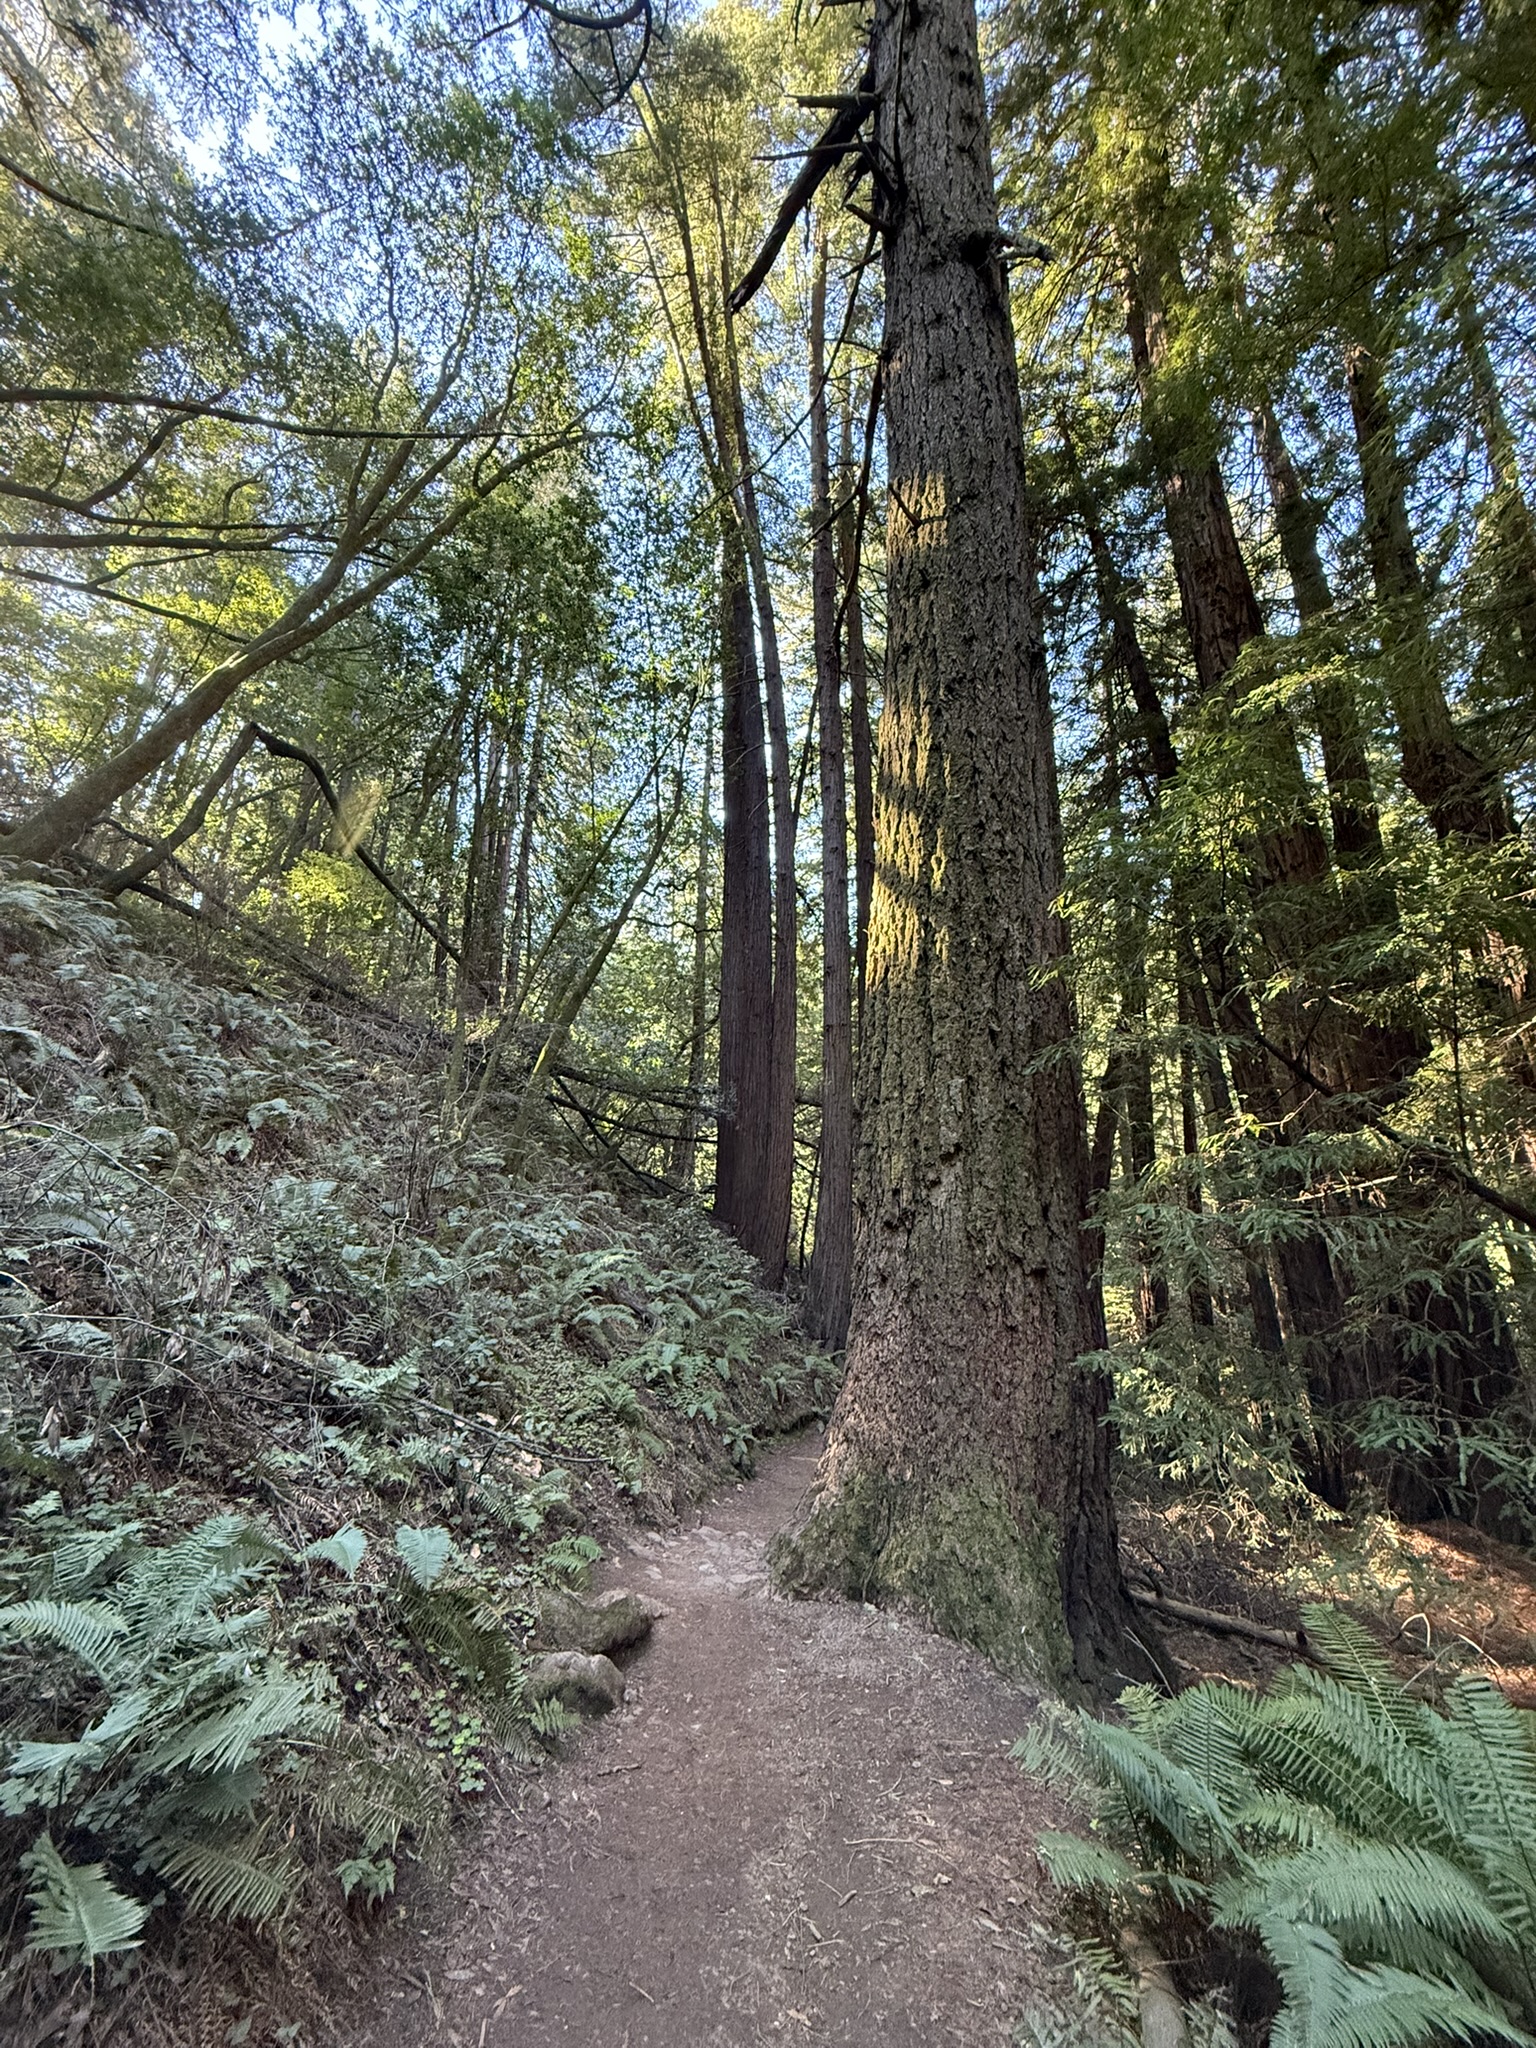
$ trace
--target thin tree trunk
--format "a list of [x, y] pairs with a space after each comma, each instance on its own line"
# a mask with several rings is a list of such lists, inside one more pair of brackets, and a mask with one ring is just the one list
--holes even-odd
[[256, 741], [256, 728], [247, 722], [223, 755], [179, 826], [163, 841], [148, 851], [129, 867], [113, 875], [102, 885], [104, 893], [114, 898], [142, 881], [200, 830], [216, 797], [233, 777], [237, 768]]
[[1457, 834], [1489, 844], [1508, 837], [1512, 829], [1508, 805], [1496, 772], [1476, 755], [1457, 732], [1439, 675], [1430, 631], [1427, 598], [1408, 514], [1405, 484], [1391, 410], [1377, 359], [1364, 345], [1352, 344], [1345, 353], [1345, 375], [1360, 462], [1367, 551], [1382, 621], [1381, 637], [1388, 692], [1399, 733], [1404, 783], [1424, 805], [1439, 838]]
[[[1357, 698], [1349, 676], [1332, 672], [1313, 684], [1312, 693], [1328, 788], [1334, 857], [1341, 867], [1353, 868], [1382, 859], [1383, 849], [1379, 816]], [[1265, 399], [1257, 416], [1258, 438], [1279, 540], [1300, 622], [1305, 627], [1332, 611], [1333, 597], [1318, 545], [1319, 513], [1306, 494], [1273, 406]]]
[[532, 852], [542, 800], [543, 765], [547, 727], [546, 710], [548, 683], [542, 683], [531, 705], [532, 734], [527, 753], [527, 767], [519, 825], [506, 956], [506, 984], [503, 1000], [504, 1007], [513, 1007], [523, 989], [532, 954], [531, 905]]
[[1032, 613], [1022, 424], [972, 0], [935, 0], [916, 13], [901, 0], [879, 0], [873, 34], [878, 158], [893, 170], [885, 235], [890, 659], [879, 743], [876, 877], [863, 1043], [854, 1302], [846, 1370], [809, 1520], [779, 1551], [788, 1582], [906, 1599], [1004, 1664], [1102, 1675], [1123, 1669], [1130, 1620], [1117, 1560], [1103, 1382], [1075, 1362], [1103, 1342], [1102, 1312], [1087, 1260], [1088, 1154], [1069, 996], [1055, 973], [1066, 939], [1056, 911], [1062, 858], [1049, 699]]
[[461, 998], [471, 1015], [481, 1013], [493, 1005], [499, 986], [499, 924], [503, 908], [498, 899], [498, 842], [501, 830], [502, 778], [504, 742], [497, 722], [487, 714], [488, 734], [483, 770], [478, 730], [475, 748], [475, 800], [471, 824], [470, 851], [463, 920]]
[[[1192, 1215], [1199, 1217], [1204, 1211], [1199, 1167], [1200, 1147], [1194, 1049], [1191, 1040], [1193, 1014], [1188, 992], [1181, 979], [1179, 990], [1179, 1093], [1181, 1146], [1187, 1165], [1186, 1203]], [[1188, 1283], [1186, 1298], [1192, 1325], [1196, 1328], [1214, 1328], [1214, 1306], [1210, 1288], [1203, 1275], [1197, 1273]]]
[[690, 1104], [673, 1142], [669, 1164], [669, 1178], [684, 1190], [694, 1186], [698, 1137], [701, 1119], [698, 1103], [704, 1084], [707, 1034], [709, 890], [712, 842], [712, 798], [714, 739], [714, 695], [708, 698], [698, 820], [698, 844], [694, 890], [689, 1053], [687, 1083]]
[[107, 761], [86, 772], [58, 796], [34, 808], [0, 843], [8, 859], [44, 863], [66, 852], [125, 795], [166, 762], [218, 714], [247, 679], [302, 650], [336, 625], [366, 608], [426, 559], [480, 500], [522, 468], [552, 451], [532, 448], [488, 471], [474, 494], [461, 497], [414, 542], [344, 596], [339, 594], [353, 563], [395, 528], [452, 460], [453, 446], [446, 447], [415, 478], [401, 482], [413, 445], [404, 437], [366, 491], [355, 476], [360, 494], [323, 570], [293, 598], [282, 614], [241, 649], [214, 667], [195, 688]]
[[[560, 1063], [572, 1031], [619, 937], [624, 931], [661, 858], [681, 809], [684, 786], [679, 774], [670, 811], [657, 819], [648, 850], [620, 909], [604, 929], [586, 965], [565, 990], [548, 1024], [544, 1043], [530, 1073], [513, 1125], [514, 1139], [525, 1129], [545, 1079]], [[483, 1082], [470, 1112], [477, 1112], [486, 1096]], [[470, 1119], [466, 1117], [463, 1129], [467, 1130]]]
[[847, 804], [837, 616], [839, 580], [833, 526], [825, 369], [827, 234], [823, 227], [818, 242], [811, 303], [810, 391], [812, 586], [819, 720], [819, 768], [822, 856], [822, 1034], [821, 1129], [815, 1239], [806, 1293], [805, 1321], [808, 1331], [831, 1349], [841, 1349], [846, 1340], [851, 1302], [853, 1239], [853, 1099], [851, 961], [848, 924]]
[[757, 1234], [751, 1248], [757, 1257], [761, 1284], [773, 1289], [781, 1285], [787, 1256], [794, 1167], [794, 1117], [797, 1069], [798, 983], [798, 897], [795, 866], [796, 819], [782, 675], [770, 585], [750, 467], [744, 420], [741, 416], [744, 522], [758, 627], [769, 760], [774, 858], [772, 889], [773, 955], [771, 1005], [770, 1093], [766, 1180], [758, 1201]]

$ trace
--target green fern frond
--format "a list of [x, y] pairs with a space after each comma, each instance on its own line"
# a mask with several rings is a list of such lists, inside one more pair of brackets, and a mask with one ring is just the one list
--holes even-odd
[[303, 1871], [289, 1853], [281, 1852], [267, 1860], [261, 1853], [272, 1830], [268, 1824], [233, 1842], [224, 1839], [160, 1840], [149, 1845], [149, 1859], [158, 1874], [175, 1883], [191, 1905], [215, 1918], [263, 1923], [277, 1917], [297, 1899]]
[[402, 1525], [395, 1531], [395, 1546], [414, 1587], [424, 1593], [430, 1593], [451, 1561], [454, 1551], [453, 1540], [448, 1530], [439, 1526], [417, 1527]]
[[331, 1731], [336, 1719], [334, 1708], [321, 1699], [317, 1679], [292, 1673], [274, 1664], [241, 1688], [230, 1702], [182, 1726], [145, 1752], [141, 1774], [164, 1773], [182, 1765], [204, 1772], [235, 1770], [248, 1762], [261, 1743], [272, 1738], [319, 1739]]
[[1054, 1788], [1080, 1792], [1084, 1789], [1084, 1743], [1078, 1715], [1055, 1700], [1042, 1703], [1035, 1721], [1010, 1752], [1013, 1759], [1029, 1775]]
[[1453, 1848], [1455, 1829], [1446, 1812], [1446, 1790], [1435, 1753], [1403, 1741], [1395, 1726], [1377, 1720], [1373, 1700], [1327, 1676], [1300, 1674], [1289, 1690], [1255, 1705], [1244, 1743], [1260, 1770], [1261, 1782], [1331, 1810], [1344, 1825], [1361, 1834], [1411, 1841], [1443, 1850]]
[[447, 1784], [431, 1760], [414, 1751], [394, 1756], [380, 1756], [369, 1750], [360, 1734], [352, 1733], [322, 1766], [313, 1787], [314, 1808], [325, 1823], [361, 1843], [365, 1855], [397, 1848], [403, 1837], [411, 1837], [417, 1853], [431, 1857], [444, 1842], [451, 1814]]
[[1263, 1922], [1258, 1931], [1281, 1979], [1285, 2002], [1271, 2030], [1270, 2048], [1416, 2048], [1419, 2043], [1455, 2041], [1479, 2046], [1499, 2040], [1517, 2048], [1532, 2048], [1531, 2038], [1492, 2002], [1470, 1997], [1453, 1986], [1385, 1965], [1350, 1965], [1332, 1934], [1314, 1924], [1277, 1918]]
[[1117, 1789], [1135, 1815], [1151, 1820], [1171, 1842], [1188, 1855], [1197, 1857], [1238, 1847], [1233, 1831], [1215, 1796], [1193, 1774], [1171, 1761], [1149, 1739], [1084, 1716], [1082, 1724], [1085, 1752], [1102, 1781]]
[[178, 1778], [172, 1790], [151, 1811], [151, 1819], [167, 1821], [179, 1816], [216, 1821], [249, 1816], [267, 1790], [267, 1775], [256, 1762], [248, 1760], [242, 1764], [198, 1777]]
[[1312, 1603], [1303, 1606], [1302, 1619], [1310, 1646], [1328, 1670], [1341, 1683], [1370, 1698], [1380, 1722], [1393, 1728], [1405, 1744], [1424, 1749], [1431, 1740], [1421, 1705], [1408, 1694], [1376, 1640], [1351, 1616], [1331, 1605]]
[[1159, 1749], [1211, 1791], [1228, 1815], [1249, 1801], [1257, 1788], [1243, 1741], [1253, 1719], [1250, 1702], [1231, 1687], [1207, 1682], [1185, 1692], [1165, 1704], [1164, 1710], [1149, 1725], [1156, 1728]]
[[1530, 1950], [1536, 1954], [1536, 1716], [1516, 1708], [1486, 1679], [1473, 1675], [1459, 1679], [1448, 1691], [1442, 1753], [1455, 1782], [1466, 1848], [1472, 1852], [1501, 1911], [1520, 1929]]
[[1361, 1939], [1381, 1953], [1381, 1944], [1421, 1929], [1448, 1942], [1486, 1944], [1493, 1949], [1505, 1948], [1516, 1938], [1477, 1885], [1446, 1859], [1419, 1848], [1385, 1843], [1336, 1840], [1252, 1865], [1243, 1875], [1216, 1887], [1217, 1924], [1253, 1926], [1279, 1918], [1323, 1924], [1347, 1946]]
[[1037, 1838], [1036, 1849], [1054, 1883], [1066, 1890], [1104, 1897], [1118, 1901], [1132, 1900], [1145, 1889], [1143, 1876], [1129, 1860], [1104, 1842], [1047, 1830]]
[[213, 1516], [173, 1544], [139, 1550], [122, 1577], [114, 1596], [128, 1624], [151, 1639], [168, 1640], [190, 1621], [210, 1614], [214, 1608], [263, 1576], [286, 1553], [274, 1540], [242, 1516]]
[[414, 1633], [432, 1658], [487, 1699], [502, 1697], [515, 1684], [521, 1663], [508, 1629], [485, 1606], [480, 1595], [470, 1588], [422, 1590], [411, 1584], [402, 1591], [402, 1606]]
[[31, 1878], [28, 1894], [32, 1909], [26, 1952], [55, 1954], [61, 1962], [93, 1966], [98, 1958], [140, 1946], [139, 1936], [150, 1910], [147, 1905], [120, 1892], [106, 1877], [104, 1865], [71, 1866], [64, 1861], [47, 1833], [41, 1834], [20, 1861]]
[[141, 1528], [139, 1521], [128, 1521], [104, 1530], [90, 1530], [74, 1534], [59, 1543], [47, 1554], [42, 1567], [43, 1585], [37, 1589], [67, 1600], [79, 1599], [107, 1567], [133, 1546]]
[[17, 1603], [0, 1610], [0, 1637], [51, 1643], [80, 1659], [104, 1685], [110, 1685], [120, 1668], [122, 1644], [130, 1629], [127, 1620], [111, 1606], [99, 1600], [65, 1602], [43, 1599]]

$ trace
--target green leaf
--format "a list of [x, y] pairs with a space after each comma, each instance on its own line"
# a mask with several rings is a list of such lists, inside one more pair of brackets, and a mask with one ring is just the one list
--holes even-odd
[[118, 1891], [106, 1877], [104, 1865], [72, 1866], [65, 1863], [47, 1833], [43, 1833], [20, 1861], [33, 1878], [28, 1890], [32, 1913], [26, 1953], [53, 1953], [62, 1965], [77, 1963], [92, 1966], [99, 1957], [138, 1947], [140, 1931], [149, 1915], [149, 1906]]
[[392, 1857], [384, 1856], [376, 1859], [360, 1856], [347, 1859], [337, 1866], [336, 1874], [341, 1884], [344, 1897], [350, 1900], [355, 1891], [359, 1891], [367, 1904], [377, 1904], [393, 1892], [396, 1880], [396, 1866]]
[[99, 1601], [64, 1602], [35, 1599], [0, 1609], [0, 1637], [8, 1635], [26, 1640], [50, 1642], [77, 1657], [108, 1684], [117, 1667], [119, 1648], [128, 1628], [122, 1615]]
[[396, 1548], [413, 1583], [423, 1591], [430, 1591], [445, 1570], [453, 1554], [453, 1541], [448, 1531], [440, 1526], [414, 1527], [402, 1524], [395, 1532]]
[[155, 1870], [176, 1883], [193, 1906], [219, 1919], [245, 1919], [261, 1925], [286, 1909], [297, 1895], [303, 1878], [297, 1863], [283, 1852], [270, 1862], [261, 1857], [265, 1831], [259, 1830], [236, 1845], [203, 1839], [155, 1846], [151, 1853]]
[[349, 1579], [354, 1576], [367, 1551], [367, 1536], [354, 1525], [348, 1524], [336, 1531], [333, 1535], [310, 1544], [299, 1554], [303, 1559], [330, 1563], [343, 1572]]

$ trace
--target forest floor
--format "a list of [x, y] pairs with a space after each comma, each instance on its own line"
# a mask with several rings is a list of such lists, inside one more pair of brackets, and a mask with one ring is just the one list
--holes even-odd
[[[1039, 1700], [973, 1654], [907, 1620], [846, 1603], [791, 1603], [769, 1589], [768, 1540], [793, 1518], [815, 1467], [819, 1439], [804, 1436], [766, 1454], [757, 1477], [718, 1496], [690, 1526], [613, 1543], [597, 1584], [642, 1590], [665, 1608], [647, 1644], [630, 1654], [624, 1707], [571, 1737], [556, 1767], [504, 1775], [478, 1830], [460, 1837], [450, 1869], [406, 1881], [388, 1916], [293, 2000], [306, 2043], [327, 2037], [350, 2048], [555, 2048], [743, 2048], [803, 2041], [863, 2048], [1002, 2048], [1026, 2009], [1060, 2002], [1062, 1965], [1043, 1920], [1052, 1911], [1032, 1845], [1038, 1828], [1063, 1817], [1008, 1757]], [[222, 1974], [209, 1956], [202, 2040], [270, 2038], [283, 1992], [252, 1982], [250, 2004], [229, 2000], [228, 1949]], [[142, 2005], [120, 2040], [171, 2042]], [[176, 2047], [187, 2037], [190, 1998], [177, 1998]]]
[[749, 2048], [749, 2044], [821, 2041], [862, 2048], [1004, 2043], [1054, 1968], [1037, 1916], [1046, 1908], [1032, 1845], [1037, 1828], [1056, 1816], [1007, 1755], [1038, 1700], [972, 1654], [908, 1621], [844, 1603], [793, 1604], [770, 1591], [765, 1547], [796, 1514], [820, 1446], [804, 1438], [770, 1454], [757, 1478], [720, 1496], [690, 1530], [636, 1536], [610, 1555], [602, 1580], [652, 1595], [667, 1611], [630, 1665], [624, 1708], [578, 1740], [565, 1768], [524, 1782], [436, 1893], [418, 1893], [412, 1920], [378, 1938], [369, 1985], [348, 2030], [355, 2048], [406, 2048], [430, 2039], [451, 2048], [541, 2048], [558, 2043], [612, 2044], [612, 2048]]
[[[626, 1654], [624, 1707], [568, 1736], [552, 1766], [502, 1770], [478, 1826], [460, 1832], [445, 1868], [416, 1868], [380, 1920], [326, 1931], [308, 1956], [203, 1931], [171, 1971], [127, 2001], [112, 2048], [220, 2048], [220, 2043], [286, 2041], [308, 2048], [760, 2048], [815, 2042], [850, 2048], [1005, 2048], [1032, 2012], [1052, 2037], [1081, 2013], [1034, 1839], [1071, 1816], [1008, 1755], [1040, 1705], [1040, 1695], [914, 1621], [845, 1602], [792, 1603], [770, 1587], [766, 1547], [800, 1510], [822, 1442], [814, 1432], [765, 1451], [756, 1478], [727, 1488], [672, 1530], [612, 1529], [595, 1587], [641, 1591], [664, 1609], [647, 1643]], [[1424, 1675], [1423, 1640], [1441, 1654], [1457, 1643], [1516, 1698], [1530, 1696], [1536, 1574], [1526, 1557], [1454, 1523], [1419, 1532], [1382, 1521], [1355, 1565], [1379, 1576], [1375, 1603], [1355, 1602], [1407, 1677]], [[1192, 1538], [1166, 1511], [1126, 1503], [1126, 1561], [1151, 1565], [1172, 1592], [1294, 1627], [1298, 1587], [1261, 1554]], [[1158, 1633], [1185, 1676], [1265, 1685], [1286, 1660], [1269, 1646], [1178, 1627]], [[1351, 1558], [1334, 1549], [1309, 1560], [1301, 1575], [1348, 1597]]]

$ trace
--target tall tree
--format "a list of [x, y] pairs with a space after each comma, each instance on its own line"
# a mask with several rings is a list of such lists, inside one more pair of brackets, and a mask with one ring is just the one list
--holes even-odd
[[835, 1350], [845, 1342], [851, 1306], [853, 1235], [853, 1048], [847, 811], [840, 648], [837, 619], [839, 581], [832, 498], [825, 334], [829, 236], [823, 227], [817, 239], [810, 311], [810, 426], [813, 631], [816, 666], [822, 859], [822, 1024], [821, 1125], [815, 1244], [807, 1282], [806, 1323], [812, 1334]]
[[1087, 1147], [1057, 909], [1062, 859], [1050, 707], [1035, 615], [1019, 392], [972, 0], [939, 0], [915, 13], [902, 0], [880, 0], [870, 49], [886, 295], [885, 390], [889, 490], [887, 676], [879, 739], [877, 860], [862, 1046], [855, 1283], [847, 1365], [809, 1518], [780, 1555], [788, 1582], [908, 1600], [1005, 1663], [1102, 1674], [1120, 1668], [1126, 1610], [1116, 1554], [1103, 1381], [1076, 1364], [1102, 1341], [1102, 1316], [1086, 1258]]

